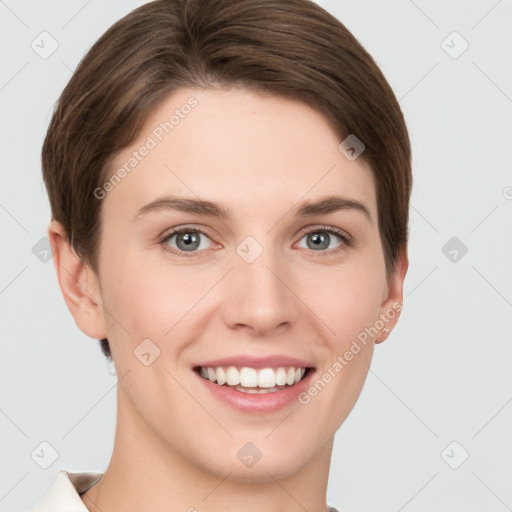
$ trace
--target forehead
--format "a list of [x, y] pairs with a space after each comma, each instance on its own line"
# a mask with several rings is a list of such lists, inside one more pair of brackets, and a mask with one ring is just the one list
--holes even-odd
[[191, 89], [179, 90], [160, 103], [148, 117], [136, 140], [116, 157], [108, 176], [124, 168], [123, 176], [111, 189], [105, 200], [104, 209], [121, 208], [127, 214], [165, 194], [205, 198], [224, 204], [231, 210], [251, 214], [256, 209], [263, 211], [270, 204], [283, 208], [304, 199], [313, 199], [317, 196], [340, 194], [366, 203], [374, 216], [376, 207], [373, 173], [362, 157], [350, 162], [338, 148], [341, 140], [321, 114], [302, 102], [271, 95], [265, 95], [243, 89]]

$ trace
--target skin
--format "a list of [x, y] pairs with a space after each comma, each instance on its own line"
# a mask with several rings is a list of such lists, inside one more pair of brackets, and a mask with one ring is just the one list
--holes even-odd
[[[195, 363], [238, 354], [257, 356], [281, 354], [310, 360], [319, 375], [331, 367], [339, 355], [344, 354], [358, 334], [401, 301], [408, 264], [405, 248], [388, 280], [378, 225], [374, 174], [361, 157], [351, 162], [337, 149], [341, 140], [321, 114], [303, 103], [241, 89], [205, 89], [181, 89], [168, 98], [150, 115], [137, 140], [117, 157], [113, 170], [121, 166], [161, 122], [193, 96], [199, 103], [102, 201], [102, 229], [98, 274], [81, 261], [68, 244], [62, 226], [54, 220], [48, 229], [61, 290], [79, 328], [93, 339], [109, 339], [118, 377], [116, 434], [112, 458], [101, 480], [80, 498], [91, 512], [194, 510], [263, 512], [325, 511], [329, 467], [335, 432], [346, 419], [359, 396], [369, 370], [375, 344], [384, 341], [389, 334], [380, 330], [307, 406], [296, 402], [279, 412], [254, 414], [238, 411], [214, 398], [191, 371]], [[134, 220], [139, 208], [167, 194], [212, 200], [233, 211], [233, 218], [222, 219], [168, 209], [149, 212]], [[362, 202], [368, 208], [371, 218], [352, 208], [302, 219], [293, 214], [299, 203], [334, 194]], [[189, 257], [171, 253], [185, 247], [176, 240], [160, 241], [173, 227], [205, 229], [200, 248]], [[354, 239], [350, 247], [335, 235], [328, 235], [327, 248], [315, 248], [306, 232], [322, 233], [322, 226], [338, 227]], [[237, 255], [236, 247], [249, 235], [259, 243], [264, 252], [251, 264]], [[132, 352], [147, 337], [160, 348], [160, 356], [147, 367]], [[253, 442], [263, 457], [249, 469], [235, 455], [246, 442]], [[399, 312], [384, 326], [391, 331], [399, 318]]]

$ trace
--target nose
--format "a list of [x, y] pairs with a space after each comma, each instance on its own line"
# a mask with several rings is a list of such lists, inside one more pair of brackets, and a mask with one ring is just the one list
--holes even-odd
[[235, 254], [234, 261], [234, 267], [225, 280], [224, 299], [222, 308], [224, 321], [229, 328], [244, 331], [254, 337], [269, 337], [296, 323], [299, 314], [300, 300], [294, 292], [293, 275], [284, 258], [270, 256], [270, 251], [264, 251], [256, 260], [250, 263]]

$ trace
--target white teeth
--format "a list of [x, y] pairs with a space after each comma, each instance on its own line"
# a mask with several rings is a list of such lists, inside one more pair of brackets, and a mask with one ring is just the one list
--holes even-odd
[[275, 385], [275, 373], [273, 369], [269, 368], [263, 368], [258, 373], [258, 386], [264, 388], [273, 388]]
[[281, 386], [286, 385], [286, 371], [283, 367], [279, 367], [275, 375], [275, 384]]
[[287, 374], [286, 383], [288, 385], [293, 385], [295, 381], [295, 369], [292, 367], [287, 370]]
[[234, 365], [227, 367], [201, 367], [200, 372], [201, 376], [220, 385], [239, 386], [246, 388], [263, 388], [251, 390], [236, 388], [240, 390], [251, 393], [256, 392], [272, 392], [277, 389], [276, 386], [291, 386], [300, 381], [305, 376], [306, 368], [296, 367], [288, 367], [268, 368], [257, 369], [249, 367], [241, 367], [239, 371]]
[[225, 384], [227, 380], [226, 373], [223, 368], [217, 368], [216, 373], [217, 378], [217, 382], [220, 386], [221, 385]]
[[258, 387], [258, 374], [256, 370], [252, 368], [243, 367], [240, 372], [240, 382], [241, 386], [246, 387]]
[[240, 374], [236, 368], [234, 367], [228, 367], [226, 373], [226, 380], [228, 385], [235, 386], [240, 384]]
[[242, 392], [252, 394], [260, 394], [271, 393], [280, 391], [280, 389], [274, 387], [272, 388], [266, 389], [246, 388], [241, 387], [237, 386], [235, 389]]

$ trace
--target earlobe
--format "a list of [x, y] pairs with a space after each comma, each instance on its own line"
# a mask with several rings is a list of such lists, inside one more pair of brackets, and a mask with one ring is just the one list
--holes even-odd
[[84, 262], [78, 256], [68, 240], [65, 229], [59, 221], [52, 221], [48, 228], [48, 235], [51, 245], [54, 263], [60, 288], [67, 306], [74, 318], [76, 324], [84, 333], [92, 338], [102, 339], [107, 337], [104, 311], [100, 291], [98, 278], [94, 271]]
[[405, 278], [408, 268], [408, 260], [407, 249], [405, 246], [400, 252], [396, 261], [395, 268], [388, 280], [387, 295], [381, 305], [379, 317], [384, 325], [375, 339], [376, 344], [380, 343], [386, 340], [390, 333], [397, 324], [402, 309], [403, 297], [403, 287]]

